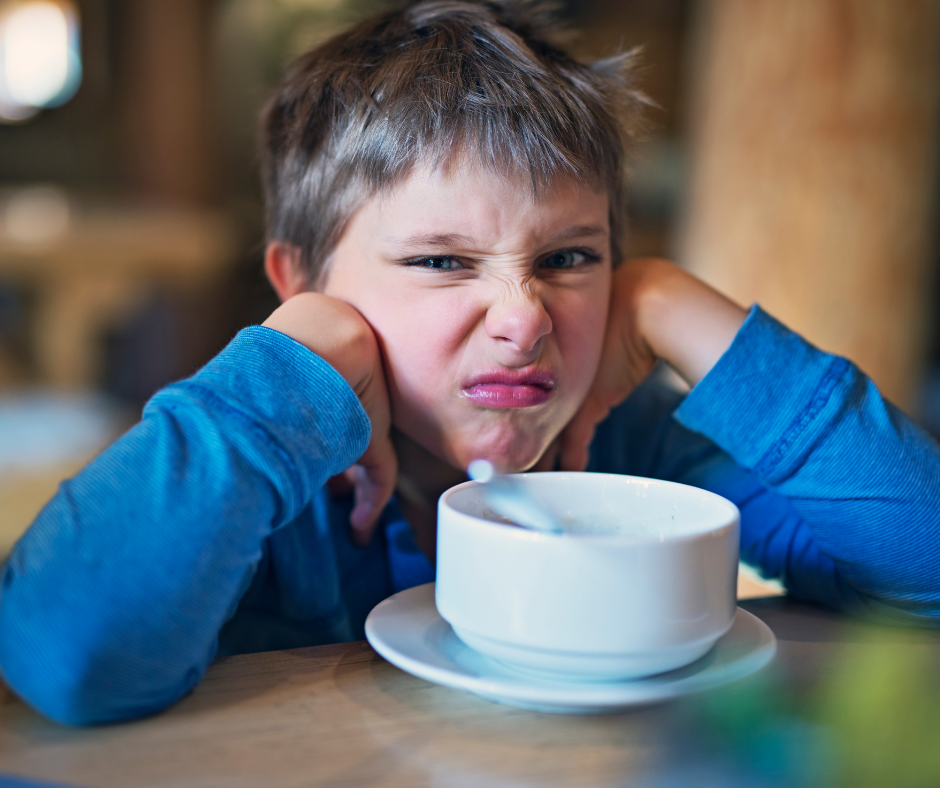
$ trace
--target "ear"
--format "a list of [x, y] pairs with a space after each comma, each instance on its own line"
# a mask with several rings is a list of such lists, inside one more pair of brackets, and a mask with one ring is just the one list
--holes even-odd
[[300, 249], [294, 245], [279, 241], [272, 241], [268, 245], [265, 252], [264, 265], [265, 272], [270, 283], [282, 302], [300, 293], [310, 290], [306, 275], [302, 268]]

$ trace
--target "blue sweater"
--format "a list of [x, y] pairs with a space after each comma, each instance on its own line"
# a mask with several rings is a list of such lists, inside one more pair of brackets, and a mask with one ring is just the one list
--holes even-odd
[[[223, 352], [191, 378], [161, 390], [144, 409], [143, 420], [73, 479], [64, 482], [6, 561], [0, 585], [0, 669], [10, 687], [41, 712], [59, 721], [80, 725], [152, 714], [191, 690], [216, 654], [285, 648], [362, 638], [364, 618], [373, 605], [397, 590], [433, 579], [433, 570], [418, 550], [393, 500], [370, 546], [354, 547], [346, 532], [351, 500], [331, 498], [324, 481], [354, 463], [368, 444], [370, 424], [353, 391], [331, 366], [301, 345], [273, 330], [255, 326], [242, 331]], [[940, 448], [881, 396], [873, 385], [851, 362], [821, 352], [755, 308], [718, 364], [685, 399], [652, 382], [642, 386], [600, 426], [591, 453], [590, 470], [666, 478], [713, 490], [736, 503], [742, 512], [741, 555], [768, 577], [780, 578], [791, 595], [835, 608], [933, 624], [940, 619]]]

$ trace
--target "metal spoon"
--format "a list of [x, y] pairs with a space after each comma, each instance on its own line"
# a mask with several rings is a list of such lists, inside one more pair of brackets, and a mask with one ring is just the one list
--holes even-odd
[[487, 460], [479, 459], [471, 462], [467, 469], [468, 476], [482, 485], [486, 501], [497, 514], [521, 526], [534, 530], [550, 533], [562, 533], [564, 529], [557, 517], [550, 511], [517, 480], [511, 476], [497, 474], [493, 465]]

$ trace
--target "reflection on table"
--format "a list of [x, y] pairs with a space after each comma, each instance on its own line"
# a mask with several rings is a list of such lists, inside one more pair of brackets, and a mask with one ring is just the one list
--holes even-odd
[[940, 698], [935, 679], [940, 661], [940, 635], [897, 628], [872, 627], [782, 598], [742, 602], [774, 630], [780, 645], [774, 664], [754, 679], [714, 693], [618, 714], [580, 717], [534, 713], [499, 705], [411, 677], [381, 659], [364, 642], [217, 659], [196, 691], [165, 713], [134, 723], [76, 730], [48, 723], [8, 694], [0, 707], [0, 772], [85, 786], [458, 786], [645, 786], [768, 787], [802, 785], [940, 785], [940, 772], [933, 754], [940, 729]]

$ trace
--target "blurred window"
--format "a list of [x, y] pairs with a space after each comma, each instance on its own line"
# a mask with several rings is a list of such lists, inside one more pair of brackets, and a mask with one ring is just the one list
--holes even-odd
[[81, 63], [78, 11], [71, 0], [0, 0], [0, 121], [15, 122], [26, 120], [45, 108], [55, 107], [65, 103], [75, 94], [81, 80]]

